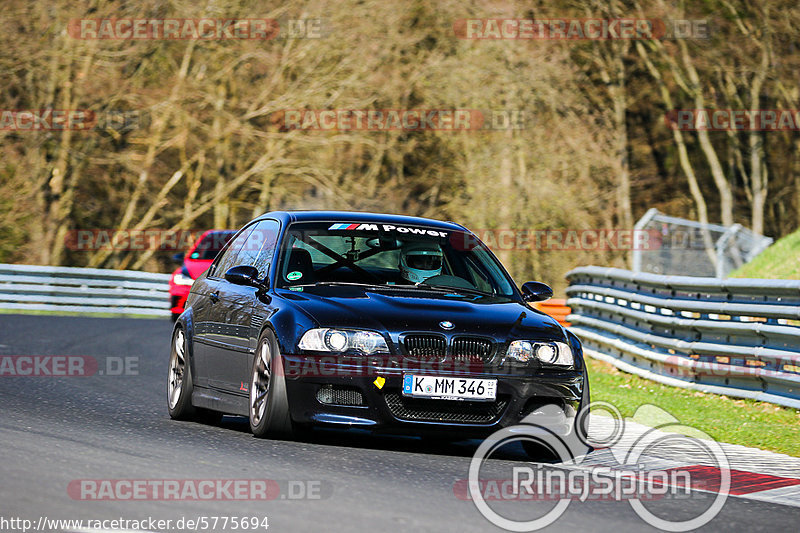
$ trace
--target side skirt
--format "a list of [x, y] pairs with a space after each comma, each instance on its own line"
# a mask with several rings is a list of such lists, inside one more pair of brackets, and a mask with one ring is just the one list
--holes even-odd
[[192, 404], [197, 407], [204, 408], [232, 415], [243, 416], [249, 416], [249, 396], [236, 395], [213, 389], [195, 387], [192, 396]]

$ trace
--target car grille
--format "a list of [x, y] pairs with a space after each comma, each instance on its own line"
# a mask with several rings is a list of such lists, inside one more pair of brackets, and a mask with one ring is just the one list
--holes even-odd
[[393, 416], [401, 420], [477, 424], [491, 423], [499, 418], [507, 406], [507, 401], [499, 398], [493, 402], [476, 402], [453, 400], [435, 400], [404, 397], [396, 393], [386, 393], [385, 398], [387, 405]]
[[[443, 361], [448, 354], [446, 337], [437, 335], [409, 334], [404, 337], [402, 343], [406, 355], [415, 359], [423, 361]], [[453, 361], [460, 363], [488, 363], [493, 357], [493, 342], [487, 338], [466, 336], [459, 336], [452, 340], [449, 353]]]
[[436, 335], [409, 335], [404, 338], [403, 342], [406, 354], [412, 357], [423, 360], [438, 360], [444, 358], [446, 351], [446, 338]]
[[487, 339], [476, 337], [458, 337], [453, 340], [451, 350], [454, 360], [461, 362], [488, 362], [492, 356], [492, 342]]

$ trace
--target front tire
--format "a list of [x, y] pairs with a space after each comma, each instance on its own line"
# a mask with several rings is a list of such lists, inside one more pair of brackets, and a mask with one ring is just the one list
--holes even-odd
[[[575, 449], [570, 450], [575, 456], [588, 453], [593, 449], [588, 440], [589, 418], [589, 411], [591, 402], [588, 376], [588, 372], [585, 368], [584, 377], [583, 392], [572, 430], [577, 438], [572, 441]], [[535, 461], [558, 462], [562, 460], [554, 450], [547, 446], [531, 441], [523, 440], [521, 443], [526, 454], [530, 459]]]
[[584, 362], [584, 393], [580, 402], [576, 421], [575, 430], [581, 442], [589, 446], [588, 433], [589, 435], [589, 419], [591, 400], [587, 366]]
[[282, 359], [280, 355], [277, 341], [272, 331], [268, 329], [263, 332], [259, 340], [252, 367], [250, 384], [249, 411], [250, 428], [255, 436], [261, 438], [267, 437], [286, 438], [291, 438], [294, 433], [290, 416]]

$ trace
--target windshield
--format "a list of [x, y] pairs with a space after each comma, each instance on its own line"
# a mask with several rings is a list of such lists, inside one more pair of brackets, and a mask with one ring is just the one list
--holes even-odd
[[512, 282], [485, 246], [471, 233], [419, 226], [400, 226], [392, 224], [315, 222], [293, 224], [289, 227], [281, 249], [277, 286], [282, 287], [337, 283], [393, 287], [421, 287], [432, 290], [447, 289], [501, 296], [512, 296], [514, 292]]

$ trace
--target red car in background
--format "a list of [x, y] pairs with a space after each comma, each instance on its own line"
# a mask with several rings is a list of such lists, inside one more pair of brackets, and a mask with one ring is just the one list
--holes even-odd
[[174, 259], [182, 265], [172, 273], [169, 283], [170, 304], [173, 322], [184, 310], [186, 300], [194, 280], [207, 270], [218, 253], [236, 232], [232, 230], [210, 230], [203, 233], [187, 254], [180, 253], [175, 255]]

